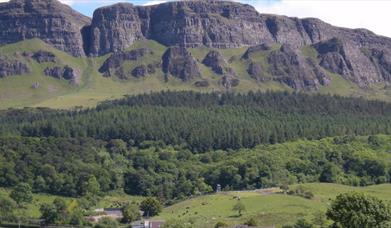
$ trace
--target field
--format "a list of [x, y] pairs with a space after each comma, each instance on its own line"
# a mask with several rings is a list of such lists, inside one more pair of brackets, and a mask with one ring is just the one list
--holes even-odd
[[[363, 188], [359, 187], [352, 187], [334, 184], [323, 184], [315, 183], [313, 184], [303, 184], [304, 188], [309, 190], [314, 193], [315, 197], [311, 200], [296, 196], [285, 195], [281, 193], [269, 194], [264, 194], [256, 192], [230, 192], [198, 197], [196, 198], [181, 202], [172, 206], [165, 208], [163, 213], [158, 217], [166, 220], [175, 219], [186, 221], [196, 227], [213, 227], [219, 220], [231, 225], [244, 223], [250, 218], [254, 218], [258, 223], [258, 225], [266, 226], [275, 225], [280, 228], [283, 225], [294, 223], [297, 219], [303, 217], [309, 220], [313, 218], [314, 213], [321, 212], [325, 212], [331, 202], [330, 200], [335, 198], [338, 194], [346, 192], [355, 191], [363, 192], [378, 197], [391, 203], [391, 197], [389, 194], [391, 191], [391, 184], [372, 186]], [[237, 217], [237, 212], [231, 210], [237, 200], [238, 196], [244, 204], [246, 208], [246, 210], [241, 217]], [[298, 186], [292, 186], [289, 188], [294, 188]]]
[[[267, 193], [254, 191], [234, 192], [226, 192], [198, 197], [180, 202], [168, 207], [164, 208], [163, 211], [156, 219], [172, 220], [180, 220], [191, 225], [193, 227], [213, 227], [219, 220], [231, 225], [244, 223], [250, 218], [254, 218], [260, 226], [275, 225], [279, 227], [286, 224], [292, 224], [299, 218], [304, 218], [311, 220], [316, 212], [325, 212], [331, 202], [338, 194], [346, 192], [355, 191], [361, 192], [378, 197], [390, 203], [391, 203], [391, 184], [387, 184], [365, 187], [354, 187], [332, 184], [312, 183], [314, 184], [302, 184], [304, 188], [314, 193], [314, 198], [310, 200], [299, 196], [286, 195], [280, 192]], [[144, 197], [130, 196], [118, 193], [112, 193], [102, 198], [96, 208], [107, 207], [115, 207], [118, 203], [125, 202], [140, 202]], [[33, 203], [29, 204], [26, 209], [20, 212], [25, 214], [29, 217], [36, 218], [40, 217], [39, 208], [42, 203], [51, 203], [57, 196], [42, 194], [34, 194], [34, 198]], [[241, 217], [237, 216], [237, 212], [232, 211], [232, 206], [236, 203], [238, 198], [244, 203], [246, 210]], [[8, 190], [0, 189], [0, 194], [8, 193]], [[63, 198], [68, 201], [75, 200], [72, 198]], [[298, 185], [294, 185], [289, 188], [294, 189]]]
[[[209, 81], [210, 86], [206, 88], [196, 88], [193, 81], [185, 83], [171, 77], [165, 82], [163, 73], [160, 69], [154, 74], [142, 79], [133, 78], [128, 80], [121, 80], [114, 78], [105, 78], [97, 71], [109, 54], [98, 58], [76, 58], [53, 48], [38, 39], [34, 39], [0, 47], [0, 53], [5, 56], [22, 59], [30, 66], [32, 72], [26, 75], [12, 76], [0, 79], [0, 109], [12, 108], [33, 107], [70, 108], [77, 106], [92, 107], [101, 101], [120, 98], [126, 95], [138, 94], [166, 90], [191, 90], [203, 92], [220, 91], [226, 90], [218, 83], [221, 76], [215, 74], [208, 68], [199, 63], [203, 79]], [[231, 62], [230, 66], [237, 72], [241, 84], [231, 90], [237, 92], [277, 90], [291, 91], [292, 89], [285, 85], [272, 81], [257, 83], [247, 72], [248, 61], [241, 60], [240, 56], [245, 52], [245, 48], [220, 50], [225, 58]], [[46, 67], [54, 65], [46, 63], [42, 64], [21, 57], [21, 52], [33, 52], [40, 50], [46, 50], [54, 53], [59, 60], [57, 64], [68, 65], [79, 71], [81, 78], [80, 84], [74, 86], [65, 80], [51, 78], [43, 75], [43, 71]], [[348, 96], [364, 97], [370, 99], [379, 99], [389, 101], [391, 93], [390, 89], [381, 84], [365, 89], [358, 88], [355, 84], [344, 80], [341, 76], [330, 74], [332, 81], [331, 86], [321, 87], [318, 92], [326, 94], [336, 94]], [[147, 63], [153, 61], [159, 61], [166, 47], [152, 41], [138, 41], [129, 50], [142, 47], [147, 47], [154, 51], [153, 55], [142, 59], [138, 62]], [[195, 58], [200, 62], [208, 52], [208, 48], [194, 48], [190, 50]], [[268, 67], [265, 59], [266, 53], [260, 53], [251, 57], [264, 67]], [[303, 48], [302, 52], [311, 57], [314, 57], [314, 50], [308, 48]], [[136, 63], [126, 63], [124, 67], [131, 69]], [[39, 83], [39, 88], [31, 88], [34, 83]]]

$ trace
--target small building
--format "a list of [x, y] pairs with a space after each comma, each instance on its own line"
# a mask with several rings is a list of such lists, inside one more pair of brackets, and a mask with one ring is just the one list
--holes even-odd
[[143, 220], [145, 221], [140, 220], [133, 223], [131, 225], [132, 228], [160, 228], [164, 225], [165, 221], [163, 220]]
[[91, 222], [98, 222], [103, 218], [110, 218], [114, 220], [118, 220], [123, 218], [123, 214], [121, 209], [119, 208], [99, 208], [94, 210], [97, 214], [95, 215], [88, 216], [86, 219]]
[[216, 193], [218, 193], [222, 191], [221, 189], [221, 185], [219, 184], [217, 184], [216, 189]]

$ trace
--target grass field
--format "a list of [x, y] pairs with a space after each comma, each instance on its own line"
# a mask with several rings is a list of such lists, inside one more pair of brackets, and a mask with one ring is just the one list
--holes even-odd
[[[354, 187], [332, 184], [317, 184], [304, 184], [303, 186], [314, 193], [315, 197], [311, 200], [296, 196], [285, 195], [281, 193], [266, 195], [255, 192], [232, 192], [203, 196], [181, 202], [172, 206], [165, 208], [163, 212], [159, 217], [167, 220], [172, 219], [181, 220], [185, 222], [193, 224], [194, 227], [213, 227], [219, 220], [231, 225], [242, 224], [250, 218], [254, 218], [258, 223], [258, 225], [266, 226], [275, 225], [280, 228], [283, 225], [294, 223], [298, 218], [304, 218], [311, 220], [315, 212], [325, 212], [331, 202], [338, 194], [346, 192], [355, 191], [363, 192], [380, 198], [391, 203], [391, 185], [389, 184], [367, 187], [363, 188], [359, 187]], [[242, 216], [238, 218], [237, 213], [231, 210], [237, 201], [238, 196], [244, 204], [247, 209]], [[297, 186], [291, 186], [292, 189]]]
[[[335, 184], [315, 183], [300, 185], [315, 194], [313, 199], [308, 199], [298, 196], [286, 195], [277, 191], [273, 193], [265, 193], [253, 191], [237, 192], [224, 192], [216, 194], [201, 196], [180, 202], [168, 207], [164, 208], [163, 211], [156, 219], [172, 220], [179, 220], [185, 223], [192, 224], [193, 227], [201, 227], [205, 228], [212, 227], [219, 221], [232, 225], [242, 224], [250, 218], [254, 218], [259, 225], [266, 226], [273, 225], [280, 227], [287, 224], [291, 224], [300, 218], [312, 219], [314, 214], [318, 212], [325, 212], [329, 206], [331, 201], [339, 194], [353, 191], [362, 192], [374, 196], [391, 203], [391, 184], [387, 184], [364, 187], [353, 187]], [[101, 199], [96, 207], [100, 208], [115, 207], [122, 202], [141, 202], [143, 197], [135, 196], [131, 196], [119, 193], [111, 193]], [[29, 204], [26, 209], [20, 212], [32, 218], [40, 217], [39, 208], [42, 203], [51, 203], [57, 196], [42, 194], [34, 194], [33, 203]], [[237, 212], [231, 210], [237, 201], [237, 197], [244, 203], [246, 210], [241, 217], [237, 216]], [[0, 188], [0, 194], [8, 194], [10, 191]], [[61, 197], [67, 201], [75, 200], [72, 198]], [[292, 185], [290, 189], [295, 189], [298, 185]]]
[[[39, 218], [40, 216], [39, 207], [44, 203], [51, 203], [57, 198], [61, 198], [68, 202], [73, 200], [77, 200], [76, 198], [64, 197], [46, 194], [33, 194], [33, 199], [32, 203], [26, 205], [26, 208], [25, 208], [19, 212], [22, 213], [27, 217], [32, 218]], [[134, 202], [138, 203], [142, 201], [145, 197], [137, 196], [133, 196], [127, 195], [123, 193], [119, 193], [113, 192], [115, 193], [110, 193], [100, 199], [100, 200], [96, 206], [96, 208], [114, 208], [124, 202]], [[0, 188], [0, 195], [3, 194], [7, 195], [10, 193], [10, 189]]]
[[[153, 74], [142, 79], [132, 78], [128, 80], [119, 80], [114, 77], [108, 78], [103, 77], [97, 70], [110, 55], [94, 58], [75, 58], [48, 45], [38, 39], [34, 39], [0, 47], [0, 53], [9, 57], [21, 59], [29, 65], [32, 71], [28, 75], [11, 76], [0, 79], [0, 109], [12, 108], [33, 107], [71, 108], [77, 106], [92, 107], [101, 101], [120, 98], [126, 95], [145, 93], [166, 90], [191, 90], [203, 92], [220, 91], [226, 90], [219, 83], [221, 76], [214, 73], [201, 62], [210, 49], [206, 48], [193, 48], [189, 50], [198, 61], [203, 79], [207, 80], [211, 86], [204, 88], [198, 88], [193, 85], [196, 80], [184, 83], [170, 76], [168, 81], [164, 81], [164, 73], [160, 70]], [[251, 60], [244, 60], [240, 58], [247, 48], [220, 49], [226, 59], [230, 61], [230, 65], [234, 70], [240, 80], [240, 85], [232, 89], [233, 92], [262, 91], [275, 90], [293, 91], [287, 86], [272, 80], [264, 82], [257, 82], [246, 72]], [[379, 99], [387, 101], [391, 100], [391, 89], [381, 84], [375, 85], [371, 88], [364, 89], [358, 88], [355, 84], [344, 79], [340, 75], [330, 74], [332, 80], [331, 85], [322, 87], [317, 92], [325, 94], [336, 94], [348, 96], [364, 97], [370, 99]], [[40, 64], [21, 55], [22, 52], [33, 52], [40, 50], [46, 50], [54, 53], [59, 61], [57, 65], [69, 65], [80, 72], [81, 80], [80, 85], [73, 85], [66, 81], [52, 78], [43, 75], [43, 69], [54, 64]], [[138, 64], [160, 61], [166, 47], [154, 41], [138, 41], [128, 50], [144, 47], [150, 48], [154, 53], [138, 61], [124, 64], [126, 72], [132, 69]], [[269, 51], [265, 51], [251, 55], [251, 59], [261, 64], [264, 69], [268, 67], [266, 57]], [[307, 56], [314, 58], [316, 54], [312, 48], [304, 47], [301, 51]], [[34, 83], [39, 83], [39, 88], [31, 88]], [[279, 44], [272, 48], [277, 50]]]

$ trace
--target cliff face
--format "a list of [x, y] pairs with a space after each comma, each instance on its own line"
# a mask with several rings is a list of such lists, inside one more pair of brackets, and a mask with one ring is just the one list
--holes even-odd
[[0, 56], [0, 78], [7, 77], [5, 76], [20, 75], [25, 74], [30, 72], [30, 70], [27, 65], [23, 62], [19, 61], [20, 60], [9, 59], [3, 56]]
[[[265, 75], [269, 74], [270, 78], [287, 84], [295, 89], [316, 88], [329, 83], [327, 72], [336, 73], [362, 87], [366, 87], [374, 83], [382, 82], [391, 83], [391, 38], [382, 37], [363, 29], [348, 29], [336, 27], [314, 18], [301, 19], [282, 16], [259, 14], [252, 6], [228, 1], [202, 0], [172, 2], [151, 6], [137, 6], [126, 3], [122, 3], [100, 8], [95, 11], [92, 21], [55, 0], [11, 0], [10, 3], [0, 3], [0, 45], [32, 38], [39, 38], [59, 49], [76, 56], [100, 56], [113, 52], [121, 54], [137, 40], [151, 39], [167, 46], [178, 46], [182, 49], [169, 49], [163, 60], [167, 64], [163, 71], [179, 77], [185, 81], [198, 74], [197, 64], [203, 64], [190, 58], [185, 48], [193, 47], [228, 48], [249, 46], [248, 52], [242, 57], [242, 61], [254, 61], [248, 64], [247, 72], [259, 82], [266, 80]], [[252, 52], [269, 51], [274, 44], [285, 46], [281, 50], [268, 54], [267, 59], [268, 67], [248, 58]], [[145, 76], [148, 72], [147, 66], [141, 66], [132, 73], [124, 72], [136, 77]], [[304, 47], [312, 47], [317, 55], [310, 58], [300, 51]], [[173, 66], [175, 62], [188, 63], [184, 66]], [[185, 69], [188, 65], [192, 69]], [[229, 63], [225, 68], [229, 69]]]
[[95, 56], [123, 49], [132, 45], [135, 40], [146, 39], [153, 39], [167, 46], [172, 46], [176, 45], [188, 47], [196, 47], [203, 46], [221, 48], [226, 48], [239, 47], [245, 45], [255, 45], [263, 42], [275, 40], [268, 28], [265, 21], [268, 17], [263, 17], [251, 6], [232, 2], [216, 1], [184, 1], [182, 2], [173, 2], [152, 6], [144, 7], [123, 3], [101, 8], [95, 11], [90, 30], [91, 41], [89, 45], [90, 54]]
[[0, 3], [0, 45], [12, 43], [28, 39], [39, 38], [47, 43], [52, 45], [57, 48], [76, 56], [84, 56], [82, 35], [81, 31], [84, 26], [90, 23], [90, 19], [78, 13], [67, 6], [55, 0], [11, 0], [10, 2], [4, 3]]
[[144, 39], [150, 39], [155, 40], [167, 46], [172, 46], [176, 45], [188, 47], [196, 47], [203, 46], [219, 48], [228, 48], [246, 46], [253, 46], [268, 43], [275, 43], [288, 44], [295, 48], [313, 44], [336, 37], [358, 45], [391, 45], [390, 40], [377, 36], [369, 31], [345, 29], [332, 26], [320, 20], [311, 18], [305, 19], [292, 18], [283, 16], [259, 14], [252, 6], [233, 2], [213, 0], [205, 1], [188, 1], [170, 2], [152, 6], [137, 6], [127, 3], [122, 3], [97, 9], [94, 14], [89, 32], [90, 39], [89, 50], [91, 55], [100, 55], [110, 52], [121, 50], [130, 46], [137, 40]]

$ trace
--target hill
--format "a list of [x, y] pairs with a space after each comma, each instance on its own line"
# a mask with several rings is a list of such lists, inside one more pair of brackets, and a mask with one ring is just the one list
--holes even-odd
[[[133, 95], [167, 90], [176, 91], [191, 91], [208, 92], [217, 91], [226, 92], [226, 88], [220, 84], [220, 76], [201, 63], [202, 59], [209, 53], [208, 48], [193, 48], [189, 50], [196, 59], [202, 76], [207, 81], [208, 87], [200, 87], [196, 85], [198, 81], [192, 81], [184, 82], [175, 78], [165, 79], [163, 70], [159, 69], [150, 76], [138, 78], [132, 76], [126, 80], [113, 77], [104, 77], [98, 70], [111, 55], [96, 58], [75, 57], [54, 48], [38, 39], [34, 39], [0, 47], [0, 51], [4, 57], [19, 60], [27, 65], [30, 69], [28, 73], [0, 78], [0, 108], [42, 107], [61, 108], [71, 108], [77, 106], [92, 107], [103, 101], [117, 99], [127, 95]], [[389, 89], [379, 84], [363, 89], [338, 75], [329, 73], [334, 80], [327, 86], [320, 86], [318, 91], [306, 91], [311, 94], [319, 93], [326, 94], [335, 94], [344, 96], [361, 97], [389, 101]], [[295, 91], [291, 88], [274, 80], [268, 81], [256, 82], [246, 70], [247, 63], [237, 59], [231, 65], [235, 72], [241, 72], [236, 76], [240, 81], [239, 85], [228, 90], [239, 93], [251, 91]], [[153, 50], [154, 54], [147, 58], [127, 63], [125, 70], [130, 71], [145, 62], [159, 61], [161, 57], [167, 48], [153, 41], [139, 41], [126, 50], [128, 51], [146, 48]], [[78, 72], [78, 83], [73, 83], [69, 80], [48, 76], [44, 72], [46, 68], [52, 68], [57, 66], [70, 66]], [[29, 57], [23, 56], [23, 52], [34, 53], [45, 50], [55, 55], [58, 63], [39, 63]], [[246, 52], [245, 48], [221, 50], [222, 55], [227, 59], [238, 58]], [[256, 57], [262, 59], [262, 56]]]
[[[265, 191], [221, 192], [221, 193], [195, 197], [191, 199], [184, 200], [164, 208], [162, 213], [153, 219], [175, 220], [179, 220], [183, 223], [191, 224], [191, 227], [199, 227], [212, 228], [217, 222], [221, 221], [231, 225], [235, 225], [242, 224], [250, 218], [254, 218], [259, 225], [266, 226], [275, 225], [280, 228], [282, 225], [293, 224], [299, 218], [313, 219], [314, 215], [319, 212], [324, 212], [329, 206], [331, 201], [339, 194], [354, 191], [360, 192], [377, 197], [387, 202], [391, 203], [391, 199], [388, 194], [391, 190], [391, 185], [387, 184], [365, 187], [352, 187], [335, 184], [320, 184], [314, 183], [312, 184], [293, 185], [289, 188], [294, 189], [300, 186], [308, 191], [311, 191], [314, 195], [314, 199], [308, 199], [298, 196], [284, 194], [276, 192], [264, 193]], [[102, 198], [95, 208], [104, 208], [115, 207], [119, 204], [129, 202], [139, 202], [144, 198], [130, 196], [117, 193], [112, 193]], [[32, 203], [27, 205], [27, 210], [23, 211], [27, 218], [39, 218], [40, 215], [39, 210], [40, 205], [44, 203], [50, 203], [59, 196], [43, 194], [34, 194]], [[245, 204], [246, 210], [242, 217], [237, 217], [237, 213], [231, 210], [238, 197]], [[0, 194], [7, 194], [8, 190], [4, 189], [0, 189]], [[74, 198], [67, 198], [61, 197], [67, 201], [78, 200]]]
[[[100, 101], [153, 91], [174, 90], [190, 90], [203, 92], [220, 91], [244, 92], [273, 90], [284, 91], [303, 91], [309, 93], [334, 94], [390, 101], [390, 62], [391, 39], [379, 36], [367, 30], [338, 28], [314, 18], [302, 19], [260, 14], [251, 6], [227, 1], [194, 1], [172, 2], [146, 7], [123, 3], [97, 9], [91, 20], [55, 0], [13, 0], [8, 3], [0, 3], [0, 46], [0, 108], [35, 106], [66, 108], [78, 106], [94, 106]], [[46, 60], [41, 55], [55, 56]], [[57, 22], [64, 22], [65, 26], [59, 27]]]
[[[185, 223], [189, 223], [196, 227], [212, 228], [217, 222], [221, 221], [230, 225], [234, 225], [243, 224], [251, 218], [254, 218], [260, 226], [273, 226], [280, 227], [293, 224], [300, 218], [305, 218], [311, 221], [318, 212], [325, 212], [334, 198], [339, 194], [353, 191], [365, 193], [379, 198], [391, 203], [391, 198], [387, 195], [391, 188], [390, 184], [367, 187], [351, 187], [333, 184], [312, 184], [307, 184], [290, 186], [291, 190], [300, 186], [314, 194], [314, 199], [307, 199], [299, 196], [285, 195], [281, 193], [272, 193], [272, 194], [253, 191], [235, 192], [228, 192], [198, 197], [181, 202], [165, 208], [162, 214], [157, 218], [180, 220]], [[236, 212], [231, 210], [237, 201], [237, 197], [244, 203], [246, 210], [242, 217], [238, 217]]]

